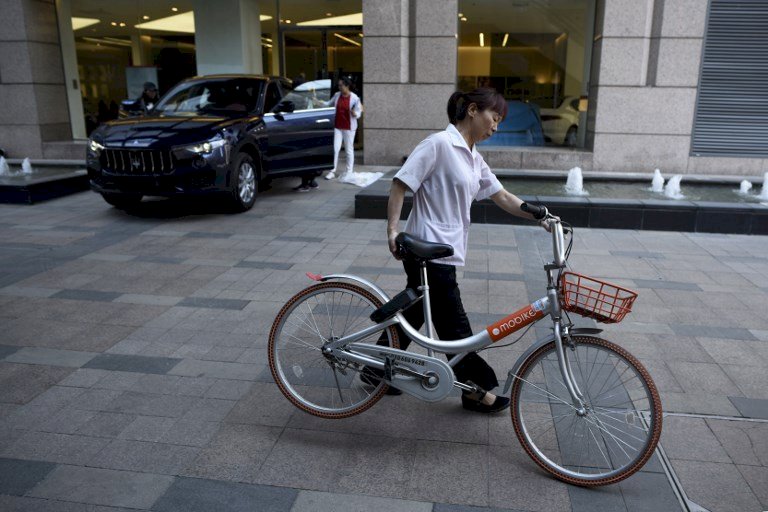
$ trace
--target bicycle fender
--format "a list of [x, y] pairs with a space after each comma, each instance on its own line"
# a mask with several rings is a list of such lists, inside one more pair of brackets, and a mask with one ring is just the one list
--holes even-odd
[[[514, 379], [523, 363], [528, 357], [545, 344], [555, 341], [554, 333], [551, 333], [546, 336], [534, 342], [517, 360], [513, 366], [513, 368], [509, 370], [507, 379], [503, 389], [503, 393], [505, 396], [508, 392]], [[602, 332], [602, 329], [594, 328], [585, 328], [571, 328], [569, 331], [569, 335], [596, 335]]]
[[334, 280], [344, 280], [351, 281], [367, 289], [381, 300], [385, 304], [392, 299], [379, 287], [373, 283], [357, 276], [346, 274], [330, 274], [332, 275], [322, 276], [319, 280], [323, 282]]

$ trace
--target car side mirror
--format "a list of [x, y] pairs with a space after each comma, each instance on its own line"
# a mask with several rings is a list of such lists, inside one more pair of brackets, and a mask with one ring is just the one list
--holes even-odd
[[295, 111], [295, 105], [293, 101], [288, 100], [284, 100], [279, 103], [275, 109], [276, 112], [291, 113]]
[[134, 100], [127, 99], [122, 101], [120, 106], [119, 113], [119, 117], [130, 117], [142, 115], [144, 114], [144, 110], [138, 101]]

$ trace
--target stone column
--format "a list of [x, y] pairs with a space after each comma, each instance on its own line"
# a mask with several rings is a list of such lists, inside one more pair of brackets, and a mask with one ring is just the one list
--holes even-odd
[[225, 73], [244, 73], [263, 74], [261, 50], [261, 30], [258, 0], [218, 0], [214, 2], [203, 0], [196, 0], [194, 4], [196, 60], [198, 75]]
[[10, 158], [43, 158], [43, 144], [48, 141], [66, 140], [72, 137], [55, 4], [53, 0], [5, 0], [2, 4], [3, 11], [0, 17], [0, 96], [2, 103], [0, 110], [0, 145]]
[[363, 0], [364, 45], [365, 117], [364, 146], [364, 159], [366, 164], [399, 165], [404, 157], [424, 138], [430, 134], [444, 129], [448, 123], [446, 108], [448, 98], [455, 89], [457, 66], [457, 22], [458, 0]]
[[599, 0], [590, 95], [588, 139], [594, 150], [594, 170], [649, 172], [658, 167], [665, 173], [685, 173], [688, 167], [692, 128], [707, 7], [707, 2], [695, 0]]
[[75, 40], [71, 18], [71, 0], [56, 0], [56, 5], [58, 16], [58, 25], [60, 37], [61, 52], [65, 87], [70, 118], [70, 125], [73, 138], [86, 139], [86, 131], [81, 90], [80, 85]]

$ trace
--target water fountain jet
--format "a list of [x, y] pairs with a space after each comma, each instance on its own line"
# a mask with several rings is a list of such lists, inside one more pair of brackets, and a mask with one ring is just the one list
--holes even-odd
[[668, 181], [664, 188], [664, 195], [669, 198], [674, 199], [682, 199], [685, 197], [681, 192], [680, 183], [682, 179], [682, 175], [675, 175]]
[[578, 166], [569, 170], [565, 190], [567, 194], [572, 195], [585, 196], [590, 194], [583, 189], [583, 180], [582, 169]]
[[664, 192], [664, 179], [661, 174], [660, 169], [656, 168], [654, 172], [654, 175], [652, 179], [652, 184], [651, 191], [653, 192], [660, 193]]

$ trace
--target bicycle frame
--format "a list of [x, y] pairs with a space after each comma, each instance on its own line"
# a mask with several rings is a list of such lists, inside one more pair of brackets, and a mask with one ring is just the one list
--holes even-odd
[[[355, 349], [355, 343], [392, 326], [399, 326], [411, 340], [428, 350], [430, 356], [435, 352], [457, 354], [447, 363], [453, 368], [468, 353], [484, 348], [523, 328], [549, 315], [553, 323], [553, 333], [537, 340], [529, 350], [519, 358], [509, 373], [505, 388], [505, 393], [515, 376], [518, 369], [530, 352], [547, 343], [555, 342], [560, 371], [577, 412], [580, 416], [585, 413], [583, 396], [575, 381], [567, 353], [564, 349], [564, 338], [568, 340], [571, 334], [601, 332], [595, 329], [573, 329], [569, 331], [569, 326], [563, 324], [559, 299], [559, 284], [553, 275], [554, 271], [563, 269], [565, 264], [563, 227], [559, 221], [551, 217], [554, 261], [544, 266], [548, 280], [546, 296], [510, 314], [476, 334], [467, 338], [451, 341], [443, 341], [433, 338], [431, 330], [431, 313], [429, 305], [429, 288], [426, 275], [426, 266], [422, 263], [422, 299], [427, 336], [422, 334], [408, 323], [401, 312], [383, 322], [329, 342], [323, 349], [340, 358], [383, 370], [386, 366], [382, 361], [365, 355], [348, 351], [342, 348]], [[385, 292], [373, 284], [354, 275], [327, 275], [320, 280], [344, 279], [356, 281], [375, 292], [385, 302], [390, 301]], [[467, 391], [474, 390], [471, 386], [454, 381], [454, 386]]]

